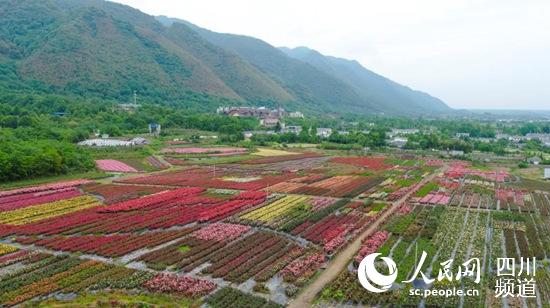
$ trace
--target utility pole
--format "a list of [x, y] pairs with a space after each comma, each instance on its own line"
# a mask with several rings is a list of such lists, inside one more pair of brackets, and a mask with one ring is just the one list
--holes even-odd
[[134, 99], [134, 105], [137, 105], [137, 92], [138, 91], [134, 90], [133, 101]]

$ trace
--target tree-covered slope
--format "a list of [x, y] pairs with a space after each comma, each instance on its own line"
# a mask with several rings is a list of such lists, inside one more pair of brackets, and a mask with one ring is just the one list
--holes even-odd
[[195, 109], [212, 110], [219, 105], [236, 104], [283, 106], [288, 109], [321, 113], [326, 112], [371, 114], [376, 113], [439, 112], [449, 110], [441, 101], [426, 94], [412, 90], [373, 73], [350, 61], [326, 57], [308, 52], [299, 54], [290, 50], [283, 51], [255, 38], [237, 35], [212, 32], [180, 20], [150, 16], [128, 6], [101, 0], [2, 0], [0, 6], [0, 91], [26, 93], [33, 92], [58, 94], [123, 101], [129, 100], [134, 90], [151, 102], [172, 104]]
[[182, 20], [159, 17], [158, 19], [168, 26], [179, 23], [186, 24], [208, 41], [236, 54], [252, 64], [275, 80], [302, 102], [305, 102], [318, 108], [327, 108], [332, 111], [345, 112], [360, 112], [365, 114], [379, 112], [383, 109], [373, 104], [367, 99], [359, 95], [351, 86], [303, 61], [288, 56], [280, 50], [259, 39], [247, 36], [214, 32], [194, 25]]
[[195, 93], [241, 101], [274, 101], [287, 102], [294, 99], [274, 82], [262, 74], [254, 67], [237, 56], [207, 42], [183, 24], [169, 28], [163, 26], [152, 17], [130, 7], [98, 0], [63, 0], [25, 1], [10, 0], [0, 2], [0, 11], [3, 16], [0, 20], [0, 68], [8, 72], [9, 76], [0, 81], [5, 88], [19, 88], [31, 89], [39, 87], [49, 91], [107, 98], [126, 98], [137, 89], [141, 95], [161, 99], [183, 99]]

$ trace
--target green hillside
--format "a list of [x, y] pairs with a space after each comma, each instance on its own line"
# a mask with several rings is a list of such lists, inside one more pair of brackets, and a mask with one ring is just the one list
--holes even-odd
[[255, 38], [209, 31], [180, 20], [150, 16], [128, 6], [100, 0], [56, 0], [34, 1], [5, 0], [0, 3], [0, 91], [5, 92], [60, 94], [120, 101], [128, 101], [134, 91], [150, 102], [176, 105], [187, 108], [213, 111], [218, 106], [227, 104], [281, 106], [288, 109], [314, 113], [322, 112], [367, 114], [415, 112], [440, 112], [450, 110], [444, 103], [426, 94], [409, 89], [364, 69], [353, 62], [320, 56], [325, 63], [321, 63], [315, 57], [298, 54], [289, 50], [283, 51]]
[[0, 82], [2, 87], [14, 90], [38, 90], [114, 99], [127, 99], [134, 90], [138, 90], [141, 96], [159, 100], [186, 100], [195, 96], [204, 97], [218, 97], [243, 102], [247, 101], [252, 103], [268, 101], [289, 102], [293, 98], [274, 82], [260, 73], [251, 65], [230, 53], [205, 41], [184, 25], [170, 28], [164, 27], [152, 17], [129, 7], [105, 1], [66, 1], [60, 0], [38, 1], [19, 1], [11, 0], [1, 2], [0, 11], [7, 12], [0, 21], [1, 70], [8, 72]]

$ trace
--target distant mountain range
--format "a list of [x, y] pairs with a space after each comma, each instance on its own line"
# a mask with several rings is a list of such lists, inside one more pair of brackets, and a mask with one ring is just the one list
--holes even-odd
[[291, 49], [274, 47], [263, 41], [252, 37], [212, 32], [179, 19], [150, 16], [128, 6], [100, 0], [51, 0], [37, 1], [5, 0], [0, 2], [0, 88], [2, 92], [29, 92], [58, 93], [127, 101], [135, 89], [141, 96], [160, 103], [172, 102], [212, 111], [219, 104], [237, 104], [279, 106], [310, 112], [356, 113], [367, 114], [379, 113], [403, 115], [438, 114], [452, 112], [450, 108], [440, 100], [422, 92], [412, 90], [379, 75], [361, 66], [358, 62], [326, 56], [305, 47]]

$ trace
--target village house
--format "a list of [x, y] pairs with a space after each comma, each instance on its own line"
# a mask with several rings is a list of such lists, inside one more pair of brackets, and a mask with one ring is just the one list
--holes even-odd
[[387, 135], [389, 138], [393, 138], [394, 136], [403, 135], [410, 135], [419, 133], [421, 131], [418, 129], [413, 128], [407, 129], [400, 129], [392, 128], [391, 132], [388, 132]]
[[394, 147], [402, 148], [403, 147], [407, 144], [408, 140], [408, 138], [404, 137], [395, 137], [389, 141], [389, 144]]
[[260, 125], [266, 127], [275, 127], [279, 122], [279, 118], [273, 118], [269, 117], [271, 118], [266, 118], [260, 119]]
[[322, 138], [329, 138], [332, 133], [332, 129], [330, 128], [317, 128], [317, 132], [316, 135]]
[[300, 134], [302, 130], [302, 127], [300, 126], [293, 126], [289, 125], [291, 126], [284, 126], [281, 131], [283, 133], [287, 133]]
[[536, 156], [529, 158], [527, 160], [528, 163], [535, 165], [539, 165], [542, 161], [542, 159], [540, 157]]

